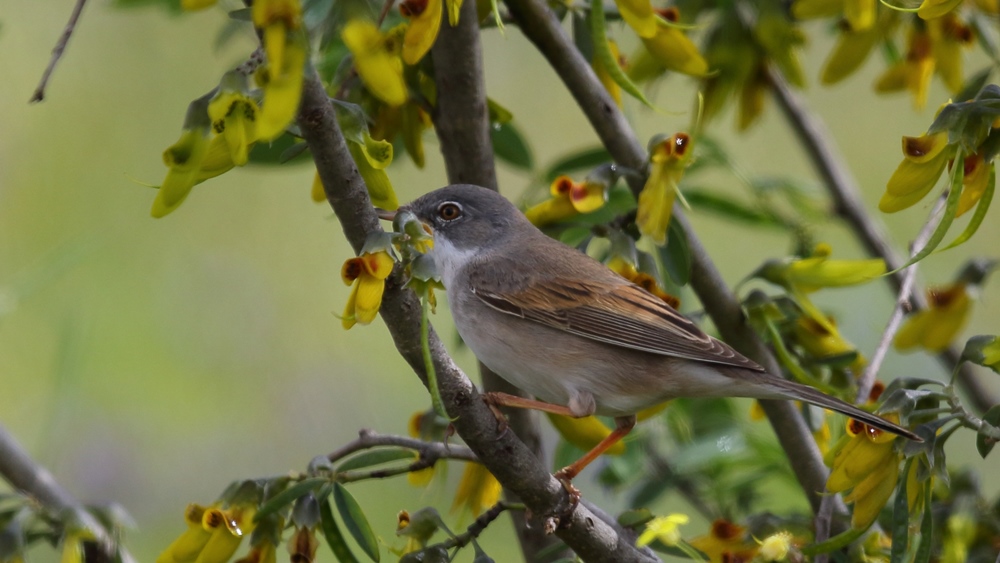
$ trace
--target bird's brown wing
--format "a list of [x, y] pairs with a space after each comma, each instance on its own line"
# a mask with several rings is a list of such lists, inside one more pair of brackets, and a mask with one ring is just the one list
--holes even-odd
[[546, 278], [543, 283], [534, 283], [514, 291], [502, 291], [485, 279], [473, 277], [471, 289], [478, 298], [494, 309], [587, 338], [618, 346], [666, 356], [764, 371], [759, 365], [741, 355], [726, 344], [707, 335], [692, 322], [659, 299], [637, 286], [621, 279], [621, 283], [596, 283], [557, 277]]

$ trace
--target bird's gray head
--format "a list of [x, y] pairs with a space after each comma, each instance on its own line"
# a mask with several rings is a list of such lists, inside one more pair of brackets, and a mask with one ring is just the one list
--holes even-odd
[[482, 249], [504, 238], [517, 229], [531, 226], [522, 213], [512, 204], [496, 192], [479, 186], [464, 184], [454, 184], [423, 195], [400, 209], [410, 211], [433, 229], [435, 240], [445, 239], [451, 246], [461, 250]]

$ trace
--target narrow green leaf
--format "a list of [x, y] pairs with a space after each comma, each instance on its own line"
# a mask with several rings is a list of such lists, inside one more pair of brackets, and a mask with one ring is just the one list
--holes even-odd
[[[294, 136], [286, 132], [270, 143], [262, 142], [256, 143], [250, 151], [248, 163], [256, 165], [269, 166], [281, 165], [290, 162], [306, 162], [303, 158], [307, 146]], [[301, 144], [301, 148], [295, 148]]]
[[413, 451], [403, 448], [382, 448], [361, 453], [348, 459], [337, 467], [336, 471], [340, 472], [368, 467], [405, 459], [413, 461], [416, 455]]
[[762, 211], [740, 202], [735, 201], [729, 197], [715, 194], [703, 189], [693, 189], [687, 188], [684, 192], [685, 197], [693, 209], [711, 212], [731, 220], [754, 225], [786, 229], [791, 227], [771, 214]]
[[611, 50], [607, 39], [604, 13], [602, 0], [591, 0], [589, 13], [595, 55], [611, 78], [617, 84], [625, 91], [653, 110], [659, 111], [645, 96], [642, 92], [620, 67]]
[[501, 123], [496, 122], [491, 124], [490, 129], [494, 153], [500, 159], [516, 167], [528, 170], [533, 168], [534, 162], [531, 150], [523, 136], [513, 122]]
[[329, 499], [324, 499], [320, 504], [320, 517], [323, 534], [334, 555], [339, 563], [358, 563], [357, 559], [351, 551], [344, 538], [335, 519], [329, 503]]
[[284, 508], [304, 495], [312, 492], [318, 489], [324, 484], [330, 481], [325, 478], [317, 477], [303, 480], [279, 493], [272, 497], [261, 506], [255, 517], [257, 521]]
[[654, 517], [650, 510], [645, 508], [628, 510], [627, 510], [619, 515], [617, 519], [618, 524], [627, 528], [636, 528], [645, 524], [653, 519]]
[[690, 280], [692, 264], [692, 258], [689, 245], [684, 230], [677, 221], [671, 221], [668, 225], [667, 245], [656, 248], [664, 268], [673, 282], [679, 286], [687, 285]]
[[924, 495], [925, 503], [920, 535], [920, 541], [914, 558], [913, 563], [927, 563], [930, 561], [931, 553], [933, 529], [932, 504], [931, 500], [932, 490], [931, 480], [929, 479], [925, 482], [924, 489]]
[[[980, 455], [985, 459], [997, 442], [981, 433], [978, 433], [976, 441], [976, 446]], [[983, 417], [984, 421], [995, 427], [1000, 427], [1000, 405], [993, 405], [986, 413]]]
[[429, 300], [430, 285], [427, 285], [421, 297], [422, 306], [421, 327], [421, 341], [422, 353], [428, 384], [428, 388], [431, 395], [433, 409], [438, 415], [447, 420], [451, 420], [440, 398], [440, 393], [437, 382], [437, 376], [430, 350], [429, 337], [429, 317], [430, 313]]
[[833, 552], [849, 545], [854, 541], [862, 536], [868, 529], [856, 529], [852, 528], [823, 542], [805, 546], [801, 550], [804, 555], [813, 556], [820, 554]]
[[556, 161], [548, 167], [544, 174], [544, 180], [546, 184], [551, 184], [558, 176], [569, 174], [576, 171], [587, 170], [594, 168], [601, 164], [609, 162], [613, 160], [610, 154], [602, 145], [596, 147], [586, 148], [569, 154]]
[[[907, 552], [909, 536], [909, 513], [908, 500], [906, 492], [906, 478], [900, 480], [896, 490], [893, 508], [892, 535], [892, 542], [890, 556], [890, 563], [903, 563]], [[910, 458], [905, 464], [902, 475], [908, 475], [915, 458]]]
[[358, 544], [372, 560], [377, 563], [380, 559], [380, 553], [377, 539], [361, 507], [354, 498], [343, 485], [337, 483], [334, 487], [333, 495], [336, 506], [349, 532]]
[[953, 248], [962, 244], [970, 239], [976, 232], [984, 219], [989, 207], [995, 191], [995, 187], [996, 175], [995, 168], [991, 165], [990, 175], [987, 186], [981, 198], [971, 219], [963, 233], [959, 236], [947, 246], [937, 251], [939, 252]]

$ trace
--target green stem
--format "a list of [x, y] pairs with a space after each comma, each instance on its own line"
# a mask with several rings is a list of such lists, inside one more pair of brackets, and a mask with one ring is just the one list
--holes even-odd
[[429, 339], [429, 293], [431, 290], [429, 284], [427, 284], [421, 297], [422, 310], [421, 323], [421, 342], [422, 354], [428, 382], [428, 386], [431, 396], [433, 409], [438, 415], [448, 420], [451, 420], [442, 402], [438, 385], [437, 376], [430, 348]]

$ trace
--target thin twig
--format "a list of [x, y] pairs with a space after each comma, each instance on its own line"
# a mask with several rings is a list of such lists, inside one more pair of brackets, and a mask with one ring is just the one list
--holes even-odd
[[47, 85], [53, 71], [57, 63], [63, 55], [68, 42], [73, 33], [84, 6], [87, 0], [77, 0], [69, 20], [55, 46], [53, 49], [49, 62], [37, 87], [29, 101], [31, 103], [42, 101], [44, 98]]
[[[859, 239], [870, 255], [884, 259], [889, 270], [895, 270], [903, 264], [902, 260], [893, 248], [883, 230], [868, 212], [861, 199], [858, 185], [840, 156], [830, 134], [818, 116], [806, 109], [804, 102], [789, 87], [777, 72], [771, 72], [771, 80], [775, 96], [786, 118], [796, 133], [834, 202], [836, 211], [851, 227], [851, 232]], [[978, 411], [984, 412], [999, 402], [995, 396], [982, 382], [968, 363], [961, 364], [961, 349], [954, 345], [937, 355], [939, 361], [949, 374], [958, 366], [957, 380], [968, 399]], [[912, 286], [909, 299], [914, 311], [926, 309], [928, 305], [923, 292]], [[900, 295], [906, 276], [901, 270], [884, 277], [894, 292]]]
[[351, 454], [364, 450], [380, 447], [401, 447], [416, 451], [423, 457], [438, 459], [451, 459], [467, 461], [479, 461], [478, 457], [467, 447], [458, 445], [451, 445], [441, 442], [429, 442], [401, 436], [383, 434], [367, 429], [361, 429], [358, 438], [332, 452], [325, 457], [331, 462], [335, 462]]
[[[858, 390], [855, 402], [861, 404], [867, 401], [882, 363], [894, 338], [900, 327], [904, 317], [913, 308], [911, 298], [916, 279], [917, 263], [903, 269], [903, 279], [900, 291], [886, 327], [868, 365], [858, 380]], [[928, 220], [911, 244], [911, 257], [916, 255], [926, 244], [938, 222], [938, 215], [944, 207], [946, 198], [943, 194], [939, 199], [929, 215]]]

